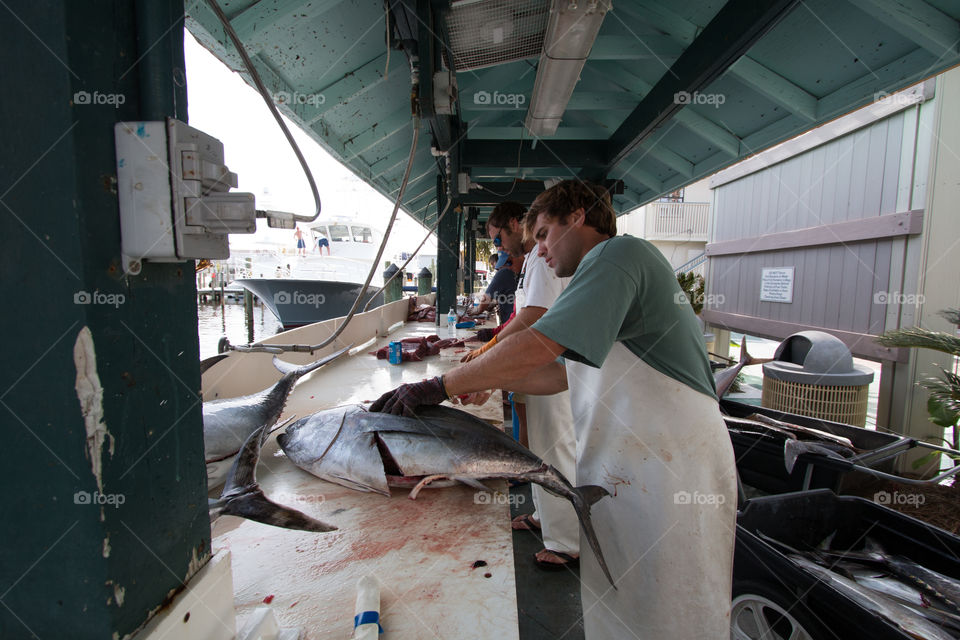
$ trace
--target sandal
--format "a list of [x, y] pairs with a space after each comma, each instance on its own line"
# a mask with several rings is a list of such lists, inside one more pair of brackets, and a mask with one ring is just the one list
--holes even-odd
[[577, 567], [579, 563], [579, 558], [563, 552], [544, 549], [540, 553], [545, 551], [554, 555], [563, 562], [551, 562], [542, 560], [536, 556], [539, 554], [534, 554], [534, 560], [538, 568], [547, 571], [558, 571], [565, 568]]
[[511, 520], [511, 528], [514, 530], [520, 530], [539, 531], [541, 527], [540, 523], [535, 520], [532, 516], [532, 514], [522, 514]]

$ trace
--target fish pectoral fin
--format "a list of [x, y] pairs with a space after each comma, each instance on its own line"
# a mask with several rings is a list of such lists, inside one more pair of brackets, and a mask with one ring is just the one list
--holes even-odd
[[219, 514], [224, 515], [232, 515], [283, 528], [316, 532], [327, 532], [337, 530], [336, 527], [315, 519], [297, 510], [276, 503], [270, 500], [258, 489], [228, 501]]
[[[391, 495], [388, 488], [383, 489], [358, 482], [352, 479], [339, 474], [328, 474], [331, 478], [335, 478], [337, 483], [352, 489], [361, 491], [378, 493], [387, 497], [391, 497]], [[387, 487], [386, 482], [383, 487]]]
[[451, 479], [455, 480], [475, 489], [488, 493], [494, 493], [491, 489], [475, 478], [460, 476], [453, 476]]

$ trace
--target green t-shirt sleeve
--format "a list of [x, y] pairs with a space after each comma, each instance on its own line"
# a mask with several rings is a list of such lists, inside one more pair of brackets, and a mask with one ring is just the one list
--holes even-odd
[[617, 339], [632, 305], [637, 298], [637, 283], [627, 272], [612, 262], [596, 256], [582, 262], [570, 282], [553, 305], [532, 327], [566, 348], [564, 357], [599, 368]]

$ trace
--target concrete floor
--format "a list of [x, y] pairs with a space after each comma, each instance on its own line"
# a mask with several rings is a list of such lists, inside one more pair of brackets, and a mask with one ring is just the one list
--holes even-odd
[[[543, 547], [540, 537], [531, 531], [513, 531], [513, 544], [520, 640], [583, 640], [583, 630], [578, 568], [556, 571], [545, 571], [537, 567], [532, 556]], [[533, 512], [530, 485], [511, 488], [511, 517]]]

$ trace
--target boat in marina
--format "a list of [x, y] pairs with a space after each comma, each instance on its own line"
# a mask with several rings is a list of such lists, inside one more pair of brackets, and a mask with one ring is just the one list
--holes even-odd
[[[368, 224], [347, 220], [333, 219], [314, 222], [304, 235], [305, 248], [303, 254], [296, 250], [291, 254], [285, 246], [233, 252], [233, 271], [238, 277], [235, 282], [253, 293], [280, 321], [285, 328], [297, 327], [347, 314], [358, 296], [371, 267], [383, 235], [381, 231]], [[382, 273], [378, 270], [371, 281], [371, 293], [383, 285]], [[383, 304], [382, 294], [378, 294], [373, 306]]]

